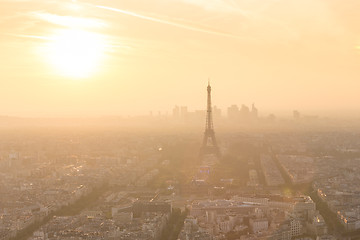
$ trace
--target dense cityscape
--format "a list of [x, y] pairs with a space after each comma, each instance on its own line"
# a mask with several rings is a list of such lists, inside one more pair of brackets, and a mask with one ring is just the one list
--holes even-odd
[[360, 111], [359, 98], [360, 80], [360, 0], [69, 0], [0, 0], [0, 240], [360, 240]]
[[[234, 105], [229, 107], [226, 120], [221, 115], [220, 110], [211, 106], [211, 88], [209, 84], [207, 110], [196, 114], [207, 120], [202, 145], [200, 133], [161, 131], [121, 131], [79, 129], [75, 126], [49, 130], [32, 128], [18, 132], [7, 130], [0, 141], [1, 190], [0, 199], [0, 239], [54, 240], [59, 239], [173, 239], [188, 240], [211, 239], [215, 240], [226, 239], [303, 239], [354, 239], [360, 235], [360, 204], [357, 183], [359, 179], [360, 135], [346, 130], [317, 131], [295, 110], [293, 119], [287, 120], [294, 129], [280, 131], [273, 116], [261, 119], [255, 106], [250, 110], [243, 106], [241, 111]], [[215, 121], [236, 124], [257, 126], [259, 130], [230, 132], [225, 130], [215, 135], [213, 117]], [[185, 107], [175, 107], [170, 121], [172, 126], [181, 125], [186, 126], [195, 121]]]

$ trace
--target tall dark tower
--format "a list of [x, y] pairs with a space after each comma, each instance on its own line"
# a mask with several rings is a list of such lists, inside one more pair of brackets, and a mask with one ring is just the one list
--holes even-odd
[[216, 141], [215, 134], [213, 126], [212, 112], [211, 99], [211, 88], [210, 83], [209, 81], [207, 88], [207, 104], [206, 121], [206, 125], [204, 135], [203, 142], [200, 153], [201, 157], [205, 155], [206, 154], [214, 154], [218, 156], [219, 157], [220, 156], [220, 152]]

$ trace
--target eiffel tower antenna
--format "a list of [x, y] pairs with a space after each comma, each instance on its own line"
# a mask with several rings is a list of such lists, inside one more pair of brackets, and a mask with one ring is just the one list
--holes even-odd
[[211, 98], [211, 90], [210, 79], [208, 80], [207, 93], [207, 104], [206, 119], [206, 123], [203, 141], [200, 153], [201, 157], [207, 154], [214, 154], [218, 156], [219, 158], [220, 154], [220, 153], [215, 136], [215, 133], [213, 125], [212, 109]]

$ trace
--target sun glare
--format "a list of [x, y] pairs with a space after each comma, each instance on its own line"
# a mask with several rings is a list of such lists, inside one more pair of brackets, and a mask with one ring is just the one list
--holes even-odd
[[89, 76], [98, 70], [100, 61], [103, 59], [105, 42], [101, 35], [81, 30], [73, 29], [68, 29], [66, 30], [62, 30], [53, 36], [49, 48], [49, 57], [51, 62], [61, 75], [73, 78], [84, 78]]

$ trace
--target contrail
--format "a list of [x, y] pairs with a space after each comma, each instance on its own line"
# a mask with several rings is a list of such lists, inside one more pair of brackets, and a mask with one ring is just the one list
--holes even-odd
[[5, 35], [16, 37], [25, 38], [29, 38], [43, 40], [52, 40], [52, 38], [48, 37], [35, 35], [31, 35], [17, 34], [5, 33]]
[[133, 12], [111, 7], [101, 6], [95, 6], [102, 9], [103, 9], [120, 13], [126, 15], [146, 20], [163, 24], [169, 25], [180, 28], [203, 33], [216, 35], [234, 38], [241, 38], [238, 36], [223, 32], [211, 30], [187, 25], [175, 22], [157, 18], [147, 16], [138, 14]]

